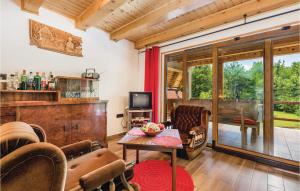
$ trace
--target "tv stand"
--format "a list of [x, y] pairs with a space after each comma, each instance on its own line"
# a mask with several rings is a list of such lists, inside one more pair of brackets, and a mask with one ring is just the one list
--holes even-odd
[[150, 109], [132, 110], [128, 109], [127, 124], [127, 129], [129, 130], [134, 127], [142, 127], [145, 121], [146, 122], [151, 122], [152, 120], [152, 110]]

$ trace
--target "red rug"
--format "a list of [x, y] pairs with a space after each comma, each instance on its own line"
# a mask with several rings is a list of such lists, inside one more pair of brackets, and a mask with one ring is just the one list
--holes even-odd
[[[171, 167], [169, 161], [159, 160], [147, 160], [135, 165], [134, 170], [134, 176], [131, 182], [136, 183], [140, 185], [141, 189], [140, 191], [171, 191], [172, 186], [172, 178]], [[176, 191], [194, 191], [194, 186], [193, 181], [190, 175], [182, 167], [178, 166], [176, 168]]]

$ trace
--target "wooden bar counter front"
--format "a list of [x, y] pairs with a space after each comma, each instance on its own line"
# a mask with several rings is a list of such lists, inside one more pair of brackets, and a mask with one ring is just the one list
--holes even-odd
[[[98, 142], [103, 146], [107, 147], [107, 118], [106, 109], [107, 101], [95, 100], [77, 100], [65, 102], [58, 100], [40, 100], [36, 101], [12, 100], [4, 100], [7, 92], [1, 91], [0, 122], [2, 124], [13, 121], [22, 121], [27, 123], [40, 125], [46, 132], [47, 136], [47, 141], [60, 147], [66, 145], [87, 139]], [[42, 94], [46, 96], [47, 92], [37, 92], [38, 94]], [[47, 93], [55, 93], [54, 91]], [[20, 93], [19, 91], [14, 93]]]

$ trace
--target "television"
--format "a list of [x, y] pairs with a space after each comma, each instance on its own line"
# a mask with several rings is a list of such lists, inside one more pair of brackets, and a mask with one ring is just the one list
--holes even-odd
[[150, 109], [152, 109], [152, 92], [129, 92], [129, 109], [132, 110]]

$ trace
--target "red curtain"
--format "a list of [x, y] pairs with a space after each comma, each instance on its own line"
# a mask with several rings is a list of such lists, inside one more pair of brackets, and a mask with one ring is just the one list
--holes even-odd
[[145, 76], [144, 87], [144, 91], [152, 92], [152, 109], [153, 111], [152, 116], [153, 122], [157, 123], [159, 118], [158, 116], [158, 112], [159, 108], [158, 107], [159, 102], [158, 98], [159, 88], [159, 47], [155, 46], [154, 47], [146, 49], [145, 56]]

